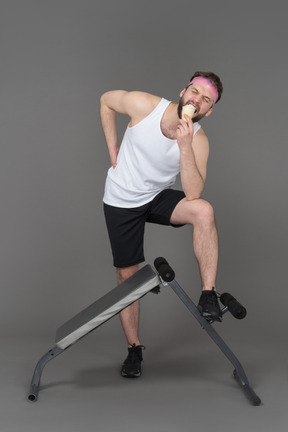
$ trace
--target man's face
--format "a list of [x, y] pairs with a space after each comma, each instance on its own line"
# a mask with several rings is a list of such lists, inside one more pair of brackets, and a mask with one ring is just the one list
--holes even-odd
[[178, 106], [178, 115], [181, 119], [182, 109], [183, 105], [192, 104], [196, 109], [196, 110], [193, 116], [193, 122], [198, 122], [202, 118], [211, 114], [213, 107], [213, 95], [208, 85], [196, 82], [191, 84], [187, 89], [183, 89], [180, 94], [180, 98]]

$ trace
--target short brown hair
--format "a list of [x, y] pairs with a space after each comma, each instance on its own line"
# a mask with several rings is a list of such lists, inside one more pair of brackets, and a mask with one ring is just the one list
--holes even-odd
[[[219, 102], [220, 99], [223, 91], [223, 87], [222, 83], [220, 79], [215, 73], [211, 72], [202, 72], [198, 71], [194, 73], [194, 74], [191, 78], [189, 82], [190, 82], [196, 77], [201, 76], [206, 78], [210, 80], [216, 87], [219, 95], [217, 100], [216, 103]], [[187, 88], [189, 86], [188, 84]]]

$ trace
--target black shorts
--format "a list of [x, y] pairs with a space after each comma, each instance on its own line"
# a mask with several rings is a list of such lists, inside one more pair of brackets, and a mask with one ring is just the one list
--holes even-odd
[[175, 207], [185, 196], [184, 192], [170, 189], [166, 189], [161, 192], [149, 203], [139, 207], [133, 208], [121, 208], [108, 205], [104, 203], [104, 212], [113, 255], [113, 263], [115, 267], [120, 268], [129, 267], [145, 261], [143, 247], [145, 224], [147, 222], [178, 227], [183, 225], [174, 225], [170, 223], [171, 216]]

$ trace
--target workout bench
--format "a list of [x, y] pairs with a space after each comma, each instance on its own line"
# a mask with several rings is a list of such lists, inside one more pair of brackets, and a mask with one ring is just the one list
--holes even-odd
[[[154, 262], [155, 268], [147, 264], [130, 278], [112, 290], [61, 326], [56, 333], [56, 339], [54, 348], [50, 349], [45, 355], [41, 357], [36, 366], [33, 375], [28, 396], [29, 401], [37, 401], [41, 377], [44, 368], [47, 363], [59, 355], [82, 338], [117, 314], [138, 299], [150, 292], [158, 293], [160, 290], [160, 285], [166, 286], [170, 286], [177, 295], [196, 319], [200, 325], [208, 334], [232, 364], [234, 368], [233, 374], [253, 406], [260, 406], [261, 400], [252, 389], [242, 366], [237, 358], [212, 326], [213, 320], [207, 321], [200, 313], [197, 307], [186, 293], [180, 286], [175, 279], [175, 273], [164, 258], [159, 257]], [[246, 309], [236, 301], [232, 295], [225, 293], [220, 296], [220, 300], [223, 305], [222, 314], [230, 311], [234, 317], [241, 319], [246, 316]]]

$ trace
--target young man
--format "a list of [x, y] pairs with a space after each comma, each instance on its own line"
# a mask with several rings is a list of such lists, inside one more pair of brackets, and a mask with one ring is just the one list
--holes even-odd
[[[220, 100], [223, 89], [222, 84], [218, 76], [210, 72], [196, 72], [186, 87], [181, 91], [179, 103], [175, 104], [164, 99], [150, 94], [136, 91], [130, 92], [120, 90], [107, 92], [101, 98], [101, 121], [107, 144], [111, 162], [106, 181], [104, 197], [104, 209], [111, 246], [119, 284], [137, 272], [140, 263], [144, 261], [143, 246], [144, 227], [146, 222], [166, 225], [179, 226], [190, 223], [193, 227], [193, 242], [194, 252], [198, 262], [202, 283], [202, 292], [199, 302], [199, 308], [204, 317], [221, 321], [221, 312], [215, 291], [218, 256], [218, 239], [212, 206], [206, 201], [200, 198], [205, 184], [209, 145], [207, 137], [200, 125], [199, 120], [210, 115], [215, 104]], [[121, 374], [125, 377], [137, 377], [141, 375], [142, 348], [138, 335], [139, 313], [139, 300], [120, 313], [120, 318], [128, 343], [128, 356], [122, 366]], [[119, 149], [117, 138], [116, 113], [126, 114], [131, 118]], [[179, 172], [183, 191], [179, 191], [171, 189]], [[193, 105], [195, 110], [192, 119], [181, 110], [187, 105]]]

